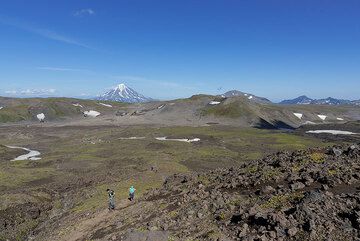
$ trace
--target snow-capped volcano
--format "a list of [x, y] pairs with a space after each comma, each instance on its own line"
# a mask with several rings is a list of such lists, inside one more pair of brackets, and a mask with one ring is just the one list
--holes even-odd
[[115, 87], [109, 91], [104, 94], [99, 96], [96, 100], [109, 101], [113, 101], [131, 103], [147, 102], [153, 100], [150, 98], [146, 97], [129, 87], [124, 84], [120, 84]]

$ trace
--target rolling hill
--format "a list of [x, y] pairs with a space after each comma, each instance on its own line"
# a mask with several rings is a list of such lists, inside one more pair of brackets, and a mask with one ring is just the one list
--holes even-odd
[[0, 122], [37, 121], [36, 116], [43, 112], [45, 116], [45, 122], [60, 121], [84, 118], [84, 113], [101, 113], [96, 119], [104, 121], [111, 120], [123, 124], [154, 124], [177, 125], [197, 125], [218, 124], [238, 126], [249, 126], [261, 128], [280, 128], [291, 129], [304, 124], [309, 124], [333, 122], [340, 122], [360, 119], [360, 109], [356, 106], [344, 105], [346, 106], [318, 105], [282, 105], [265, 102], [260, 102], [250, 99], [245, 95], [225, 98], [220, 96], [202, 95], [195, 95], [189, 98], [166, 101], [156, 101], [145, 103], [127, 103], [90, 100], [84, 100], [68, 98], [32, 98], [28, 99], [8, 98], [0, 97], [0, 106], [3, 107], [0, 111]]

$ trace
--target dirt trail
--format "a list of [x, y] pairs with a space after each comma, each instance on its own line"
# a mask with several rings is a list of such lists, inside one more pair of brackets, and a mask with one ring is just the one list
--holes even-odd
[[111, 211], [107, 209], [98, 212], [93, 215], [93, 217], [80, 220], [74, 225], [74, 229], [65, 235], [57, 238], [54, 240], [63, 241], [75, 241], [86, 240], [88, 235], [93, 231], [100, 228], [108, 223], [111, 223], [115, 217], [119, 214], [121, 210], [130, 206], [134, 204], [132, 203], [126, 199], [127, 200], [121, 200], [117, 205], [115, 210]]

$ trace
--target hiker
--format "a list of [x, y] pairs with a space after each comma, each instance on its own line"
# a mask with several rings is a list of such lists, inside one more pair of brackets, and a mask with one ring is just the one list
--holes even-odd
[[132, 201], [134, 200], [136, 188], [135, 190], [134, 186], [131, 186], [129, 189], [129, 200]]
[[114, 210], [115, 208], [115, 192], [112, 190], [111, 189], [107, 189], [109, 201], [109, 205], [108, 209], [110, 210]]

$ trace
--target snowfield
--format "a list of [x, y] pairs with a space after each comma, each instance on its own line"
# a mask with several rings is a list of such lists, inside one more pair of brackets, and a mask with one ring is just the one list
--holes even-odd
[[42, 158], [38, 157], [41, 153], [39, 151], [31, 150], [27, 148], [20, 147], [14, 146], [5, 146], [12, 149], [22, 149], [29, 152], [28, 154], [21, 155], [12, 160], [13, 161], [31, 160], [39, 160]]
[[248, 98], [249, 100], [253, 98], [253, 96], [249, 96]]
[[221, 103], [222, 102], [216, 101], [212, 101], [208, 104], [213, 105], [217, 105]]
[[326, 115], [317, 115], [320, 119], [324, 120], [328, 117]]
[[114, 106], [108, 104], [102, 103], [99, 103], [100, 105], [111, 108]]
[[294, 115], [300, 119], [302, 119], [303, 115], [302, 113], [293, 113]]
[[3, 106], [0, 106], [0, 110], [3, 109]]
[[336, 118], [337, 120], [341, 121], [345, 120], [342, 118]]
[[80, 107], [83, 108], [83, 106], [81, 104], [77, 103], [73, 104], [72, 105], [76, 107]]
[[96, 117], [100, 115], [100, 112], [94, 111], [95, 110], [91, 110], [89, 111], [85, 111], [84, 114], [85, 117], [89, 116], [92, 117]]
[[167, 137], [158, 137], [154, 139], [157, 139], [155, 140], [164, 141], [177, 141], [190, 143], [192, 142], [196, 142], [200, 141], [200, 138], [188, 139], [167, 139]]
[[306, 133], [321, 134], [323, 133], [337, 135], [352, 135], [357, 134], [359, 133], [354, 133], [349, 131], [333, 130], [309, 130], [311, 131], [307, 131]]

